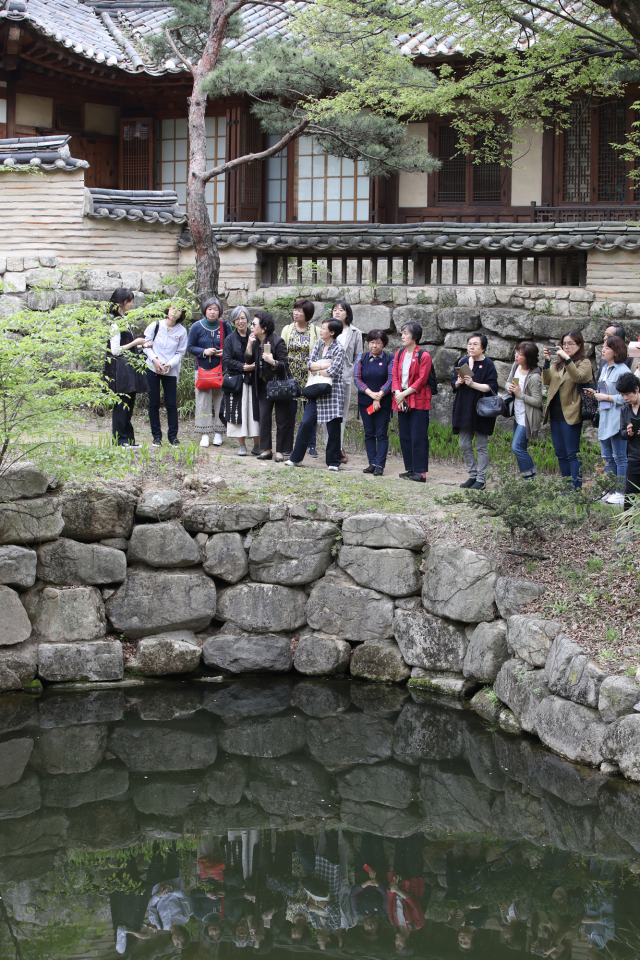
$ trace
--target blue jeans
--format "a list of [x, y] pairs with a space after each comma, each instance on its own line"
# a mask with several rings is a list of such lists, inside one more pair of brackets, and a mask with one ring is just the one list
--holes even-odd
[[168, 423], [168, 441], [176, 440], [178, 433], [178, 415], [176, 398], [177, 380], [175, 376], [162, 375], [147, 369], [146, 374], [149, 387], [149, 420], [154, 441], [162, 442], [162, 431], [160, 419], [160, 384], [162, 384]]
[[561, 476], [571, 478], [575, 489], [581, 489], [582, 483], [580, 474], [581, 468], [579, 453], [582, 427], [582, 423], [574, 425], [568, 423], [564, 420], [550, 420], [550, 429], [553, 447], [558, 459]]
[[398, 412], [398, 431], [405, 470], [417, 473], [426, 473], [428, 469], [429, 442], [428, 431], [430, 411], [411, 408], [404, 412]]
[[515, 423], [512, 445], [512, 450], [517, 460], [519, 468], [521, 474], [531, 475], [535, 475], [536, 472], [534, 463], [527, 449], [528, 442], [526, 434], [526, 426]]
[[605, 463], [605, 472], [616, 474], [621, 481], [618, 485], [618, 491], [624, 491], [624, 485], [623, 479], [626, 475], [627, 469], [627, 442], [619, 433], [600, 441], [601, 455]]
[[385, 467], [388, 450], [388, 431], [391, 412], [391, 406], [381, 408], [372, 414], [368, 414], [366, 406], [359, 404], [359, 410], [363, 425], [365, 440], [365, 448], [369, 464], [373, 466]]

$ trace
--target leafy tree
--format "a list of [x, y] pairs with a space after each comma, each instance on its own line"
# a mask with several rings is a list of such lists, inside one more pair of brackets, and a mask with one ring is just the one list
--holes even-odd
[[[190, 143], [187, 186], [187, 203], [190, 228], [196, 254], [196, 290], [200, 297], [217, 291], [220, 261], [205, 198], [205, 185], [214, 177], [278, 153], [302, 134], [316, 136], [321, 149], [334, 155], [366, 161], [370, 176], [386, 175], [393, 171], [426, 172], [436, 168], [423, 140], [411, 137], [396, 117], [417, 98], [406, 95], [416, 81], [416, 72], [393, 43], [396, 33], [416, 19], [411, 11], [408, 16], [393, 7], [389, 0], [347, 0], [340, 10], [323, 11], [319, 4], [306, 16], [284, 0], [173, 0], [174, 15], [153, 42], [156, 56], [172, 53], [192, 74], [193, 84], [188, 117]], [[272, 147], [207, 168], [205, 118], [207, 98], [232, 94], [247, 95], [264, 131], [280, 137]], [[241, 13], [255, 5], [273, 7], [289, 19], [289, 39], [259, 41], [248, 53], [237, 52], [224, 44], [242, 34]], [[352, 33], [356, 20], [364, 27], [347, 50], [332, 40], [340, 36], [346, 20]], [[419, 85], [431, 88], [435, 80], [424, 71]]]

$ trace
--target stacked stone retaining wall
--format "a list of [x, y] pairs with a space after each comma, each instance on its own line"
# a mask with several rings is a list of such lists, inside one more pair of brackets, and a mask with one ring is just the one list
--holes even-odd
[[535, 734], [551, 749], [573, 761], [595, 765], [616, 764], [627, 778], [640, 780], [640, 686], [633, 678], [607, 676], [554, 622], [521, 615], [521, 607], [544, 591], [537, 584], [500, 575], [493, 558], [446, 543], [431, 544], [422, 522], [410, 516], [372, 514], [338, 515], [323, 503], [261, 505], [202, 502], [184, 506], [176, 490], [147, 493], [115, 487], [47, 492], [48, 480], [35, 466], [23, 465], [0, 478], [0, 690], [19, 690], [39, 678], [43, 683], [120, 681], [126, 675], [163, 677], [198, 673], [271, 676], [292, 672], [309, 677], [349, 676], [369, 681], [407, 683], [414, 689], [458, 700], [475, 694], [472, 706], [510, 732]]

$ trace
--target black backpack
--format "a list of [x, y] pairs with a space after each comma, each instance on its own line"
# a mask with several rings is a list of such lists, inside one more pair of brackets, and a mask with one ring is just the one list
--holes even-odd
[[[438, 392], [438, 385], [434, 369], [433, 358], [427, 382], [427, 386], [430, 388], [432, 396], [436, 395]], [[418, 360], [420, 363], [421, 356], [428, 351], [420, 350], [418, 352]]]

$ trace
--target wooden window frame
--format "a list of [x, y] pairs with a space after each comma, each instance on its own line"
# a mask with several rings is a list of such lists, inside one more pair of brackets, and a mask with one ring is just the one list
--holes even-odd
[[147, 186], [134, 188], [136, 189], [153, 190], [154, 159], [155, 153], [155, 125], [154, 118], [150, 116], [141, 116], [137, 117], [121, 117], [120, 122], [119, 163], [119, 179], [120, 189], [131, 189], [133, 188], [124, 186], [124, 125], [129, 123], [144, 122], [148, 122], [149, 127], [148, 171], [145, 173], [141, 171], [141, 175], [146, 178]]
[[[500, 189], [500, 200], [479, 201], [473, 200], [474, 178], [474, 165], [472, 161], [473, 151], [473, 137], [468, 137], [469, 152], [465, 158], [465, 197], [464, 201], [439, 200], [439, 170], [430, 175], [429, 192], [430, 207], [458, 207], [462, 210], [468, 211], [479, 210], [489, 207], [511, 207], [511, 167], [506, 165], [502, 167], [503, 172]], [[441, 128], [451, 128], [451, 122], [445, 119], [429, 120], [429, 146], [430, 152], [435, 158], [439, 157], [440, 147], [439, 141]]]

